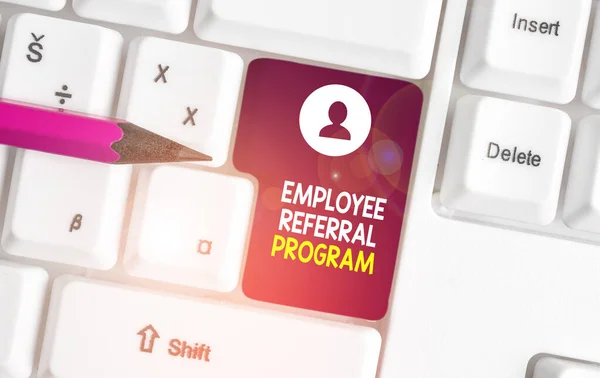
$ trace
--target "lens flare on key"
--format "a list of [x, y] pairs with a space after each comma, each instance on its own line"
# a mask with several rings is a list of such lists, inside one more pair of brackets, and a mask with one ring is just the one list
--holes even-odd
[[267, 209], [273, 211], [282, 209], [281, 197], [282, 193], [282, 188], [274, 187], [274, 186], [266, 189], [262, 195], [263, 204]]
[[356, 153], [341, 157], [332, 158], [327, 156], [321, 155], [318, 160], [318, 172], [320, 185], [327, 187], [338, 188], [345, 191], [352, 192], [359, 192], [367, 189], [372, 186], [376, 178], [376, 174], [369, 166], [369, 160], [368, 151], [363, 148]]
[[375, 171], [384, 175], [392, 175], [401, 169], [403, 161], [403, 152], [399, 145], [393, 141], [388, 139], [386, 140], [381, 140], [374, 143], [369, 152], [369, 166]]
[[[377, 179], [372, 186], [373, 194], [385, 198], [391, 198], [393, 193], [402, 187], [401, 177], [403, 171], [404, 159], [404, 152], [401, 146], [378, 128], [373, 128], [368, 154], [368, 159], [369, 169]], [[402, 213], [403, 207], [390, 200], [388, 208], [398, 214]]]
[[338, 181], [340, 178], [340, 173], [336, 171], [333, 171], [331, 177], [333, 181]]

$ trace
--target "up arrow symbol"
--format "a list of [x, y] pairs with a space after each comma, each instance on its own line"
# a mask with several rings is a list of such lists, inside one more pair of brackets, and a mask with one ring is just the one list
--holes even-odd
[[140, 352], [148, 353], [152, 353], [154, 347], [155, 339], [160, 338], [158, 333], [152, 325], [148, 325], [139, 331], [137, 334], [141, 336], [140, 347]]

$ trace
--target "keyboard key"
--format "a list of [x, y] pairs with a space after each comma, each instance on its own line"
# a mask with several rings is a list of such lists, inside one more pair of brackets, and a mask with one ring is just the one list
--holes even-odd
[[[9, 179], [7, 171], [9, 167], [10, 161], [10, 157], [11, 153], [14, 149], [11, 148], [11, 147], [0, 145], [0, 207], [3, 202], [4, 197], [7, 193], [5, 189], [8, 183], [8, 179]], [[3, 215], [0, 211], [0, 217]]]
[[48, 276], [43, 269], [14, 264], [0, 261], [0, 377], [7, 378], [26, 378], [30, 377], [32, 370], [45, 298]]
[[231, 291], [237, 286], [245, 244], [253, 195], [253, 184], [245, 179], [180, 167], [164, 166], [143, 171], [140, 175], [125, 259], [126, 268], [131, 275], [179, 284], [220, 291]]
[[109, 269], [116, 263], [122, 224], [128, 192], [131, 170], [130, 166], [118, 166], [96, 163], [37, 152], [20, 150], [17, 154], [16, 162], [12, 178], [7, 213], [2, 238], [3, 249], [9, 254], [99, 269]]
[[375, 321], [386, 316], [400, 239], [423, 104], [423, 93], [418, 86], [405, 81], [271, 59], [256, 59], [250, 63], [245, 80], [244, 96], [239, 118], [233, 160], [236, 169], [253, 177], [257, 183], [255, 212], [245, 265], [242, 286], [245, 295], [254, 300]]
[[66, 4], [66, 0], [2, 0], [2, 2], [27, 6], [48, 10], [55, 11], [61, 10]]
[[329, 378], [333, 377], [356, 378], [375, 378], [381, 339], [377, 331], [370, 328], [295, 316], [207, 301], [198, 301], [161, 295], [116, 285], [107, 286], [93, 281], [61, 277], [54, 286], [39, 370], [39, 376], [61, 378], [140, 377], [154, 378], [165, 377], [202, 377], [221, 378], [244, 377], [279, 378]]
[[555, 216], [569, 137], [571, 120], [567, 114], [559, 110], [486, 97], [466, 96], [458, 101], [456, 106], [440, 197], [442, 203], [449, 209], [544, 225], [552, 222]]
[[191, 7], [191, 0], [73, 0], [73, 7], [76, 13], [80, 16], [86, 18], [158, 30], [170, 33], [177, 34], [181, 33], [186, 29], [188, 25]]
[[213, 157], [213, 161], [200, 164], [212, 166], [222, 166], [227, 159], [243, 70], [243, 62], [237, 54], [211, 48], [155, 38], [139, 38], [132, 43], [127, 61], [118, 112], [118, 116], [148, 129]]
[[[113, 267], [116, 260], [120, 227], [130, 172], [129, 168], [105, 166], [88, 162], [31, 152], [20, 152], [13, 175], [6, 221], [2, 240], [3, 248], [10, 254], [102, 269]], [[2, 97], [101, 115], [111, 115], [113, 98], [120, 63], [122, 37], [116, 32], [96, 26], [31, 14], [21, 14], [12, 17], [9, 23], [0, 69], [3, 80], [1, 92]]]
[[592, 115], [582, 120], [576, 133], [565, 197], [564, 218], [566, 224], [573, 229], [600, 233], [600, 193], [596, 193], [600, 180], [600, 116]]
[[474, 0], [471, 12], [468, 34], [464, 49], [464, 56], [460, 76], [463, 83], [469, 87], [563, 104], [571, 101], [575, 96], [591, 6], [591, 0], [556, 1], [550, 2], [543, 0]]
[[582, 99], [587, 105], [596, 109], [600, 109], [600, 73], [598, 73], [596, 67], [600, 66], [600, 8], [597, 8], [595, 18], [592, 36], [589, 49], [590, 49], [587, 62], [587, 68], [585, 76], [582, 94]]
[[1, 86], [0, 97], [100, 115], [108, 115], [112, 114], [113, 97], [120, 65], [122, 38], [117, 32], [97, 26], [31, 14], [20, 14], [12, 17], [8, 24], [0, 68]]
[[533, 378], [596, 378], [600, 377], [600, 367], [592, 364], [552, 357], [542, 357], [537, 362], [534, 368]]
[[204, 40], [266, 51], [417, 79], [425, 77], [430, 69], [441, 8], [442, 0], [371, 0], [367, 7], [362, 0], [298, 0], [282, 2], [278, 0], [262, 0], [259, 4], [245, 0], [199, 0], [194, 27], [197, 35]]

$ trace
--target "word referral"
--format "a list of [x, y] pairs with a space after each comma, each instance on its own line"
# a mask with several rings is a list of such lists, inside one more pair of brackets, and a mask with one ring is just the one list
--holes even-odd
[[[364, 195], [352, 194], [345, 192], [334, 195], [333, 190], [311, 185], [305, 187], [300, 183], [285, 180], [282, 192], [281, 203], [314, 209], [321, 213], [294, 210], [284, 207], [281, 212], [278, 229], [279, 233], [296, 234], [340, 243], [360, 245], [361, 249], [341, 248], [336, 244], [315, 243], [311, 240], [300, 241], [292, 236], [274, 235], [271, 253], [271, 257], [281, 257], [286, 260], [299, 261], [305, 264], [311, 263], [329, 268], [345, 269], [351, 272], [374, 274], [375, 254], [372, 250], [366, 254], [363, 247], [376, 248], [376, 243], [372, 240], [374, 225], [361, 222], [356, 224], [339, 216], [358, 217], [367, 220], [383, 221], [387, 199]], [[330, 216], [322, 214], [332, 213]]]

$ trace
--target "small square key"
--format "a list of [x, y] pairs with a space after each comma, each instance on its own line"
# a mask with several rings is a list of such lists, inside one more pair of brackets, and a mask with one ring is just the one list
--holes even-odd
[[0, 68], [0, 76], [3, 80], [1, 86], [0, 95], [5, 98], [99, 115], [111, 115], [114, 95], [121, 60], [122, 37], [118, 32], [93, 25], [32, 14], [17, 14], [10, 19], [7, 29]]
[[570, 102], [576, 93], [592, 0], [549, 1], [545, 0], [473, 0], [460, 77], [463, 83], [472, 88], [563, 104]]
[[17, 156], [12, 178], [6, 217], [2, 238], [2, 249], [12, 255], [21, 256], [104, 270], [109, 269], [116, 263], [131, 173], [131, 166], [118, 166], [96, 163], [32, 151], [19, 150]]
[[239, 55], [211, 48], [149, 37], [137, 39], [131, 46], [128, 57], [118, 112], [119, 117], [140, 125], [154, 132], [211, 156], [213, 160], [204, 164], [217, 167], [224, 164], [227, 158], [242, 75], [243, 63]]
[[486, 97], [468, 95], [457, 101], [440, 195], [441, 202], [448, 209], [535, 224], [544, 225], [551, 223], [556, 214], [571, 125], [571, 119], [567, 114], [557, 109]]
[[131, 275], [173, 283], [224, 292], [234, 290], [238, 281], [253, 198], [253, 185], [246, 179], [181, 167], [162, 166], [142, 171], [139, 179], [125, 257], [126, 268]]

